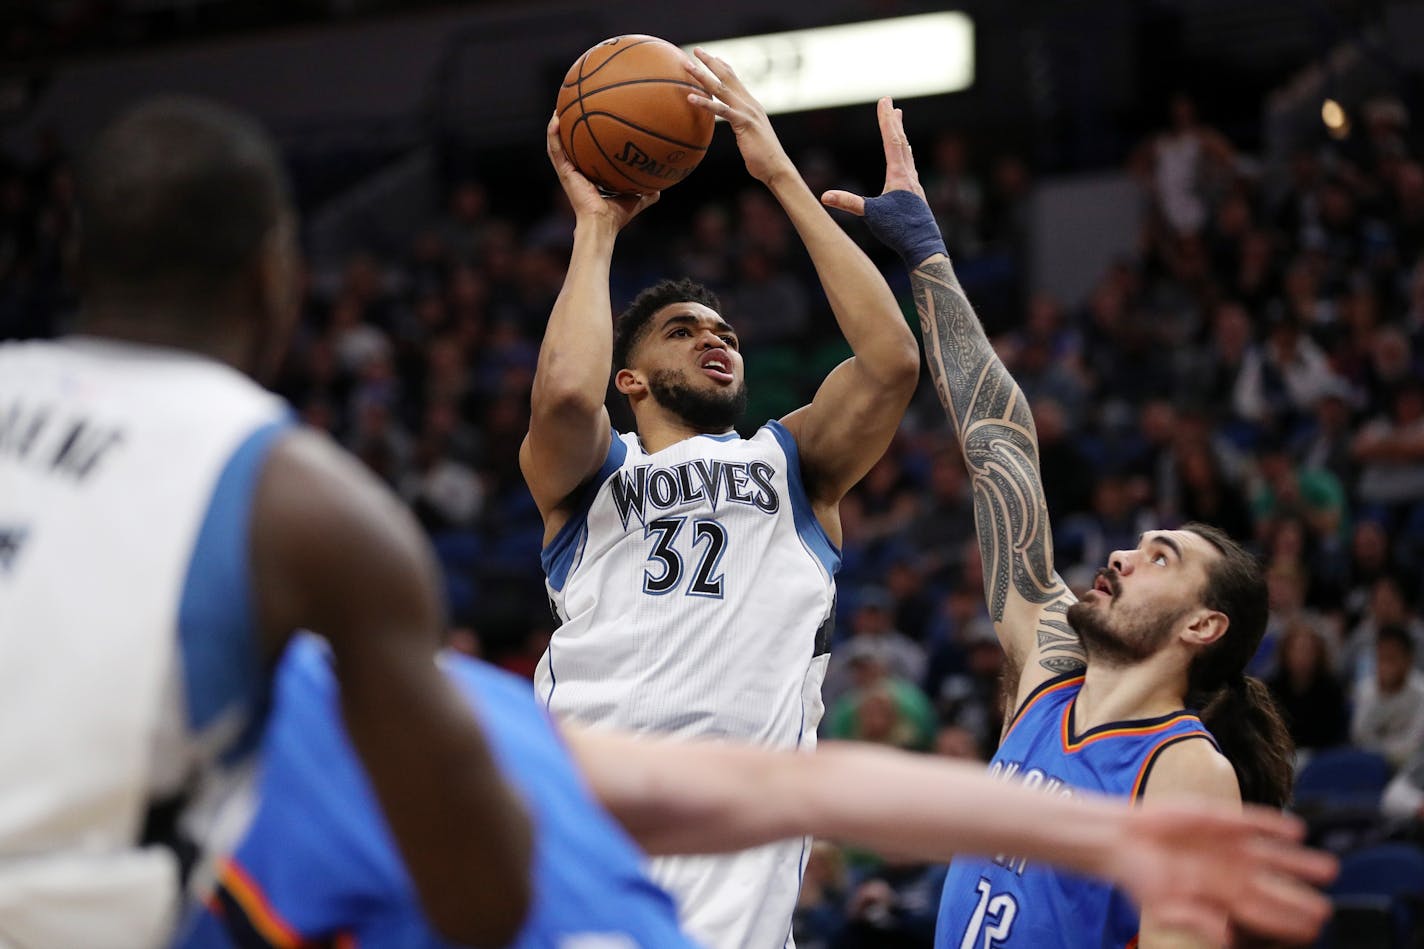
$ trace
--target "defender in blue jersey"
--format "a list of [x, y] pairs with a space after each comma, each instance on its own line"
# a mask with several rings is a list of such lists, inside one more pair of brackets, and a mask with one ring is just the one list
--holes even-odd
[[[222, 866], [219, 886], [186, 946], [299, 946], [323, 942], [378, 947], [430, 947], [447, 945], [428, 926], [385, 824], [378, 819], [374, 797], [336, 715], [337, 687], [327, 648], [312, 636], [295, 641], [279, 668], [275, 712], [267, 743], [261, 807], [242, 844]], [[501, 772], [522, 794], [541, 839], [558, 841], [558, 846], [536, 846], [532, 870], [536, 901], [512, 946], [521, 949], [583, 945], [613, 949], [632, 946], [693, 947], [679, 932], [675, 904], [641, 872], [642, 854], [609, 815], [594, 804], [570, 756], [525, 682], [485, 664], [452, 654], [442, 661], [447, 676], [481, 718]]]
[[[920, 187], [900, 115], [885, 102], [881, 113], [888, 165], [885, 192], [871, 200], [837, 191], [823, 197], [828, 204], [865, 216], [872, 231], [901, 254], [908, 266], [933, 380], [957, 435], [972, 482], [987, 604], [1007, 657], [1005, 684], [1009, 729], [991, 767], [1002, 778], [1072, 794], [1086, 789], [1145, 801], [1191, 792], [1234, 805], [1244, 799], [1280, 807], [1290, 793], [1292, 744], [1264, 685], [1242, 672], [1262, 639], [1267, 612], [1265, 583], [1259, 565], [1224, 533], [1202, 524], [1146, 533], [1134, 550], [1115, 551], [1080, 602], [1056, 573], [1032, 414], [1022, 392], [999, 359], [959, 285]], [[946, 879], [935, 944], [950, 949], [990, 949], [1001, 946], [1190, 946], [1161, 917], [1139, 916], [1109, 885], [1068, 877], [1008, 852], [994, 861], [957, 860]]]
[[[1271, 813], [1240, 814], [1189, 806], [1136, 811], [1087, 796], [1074, 800], [1001, 785], [978, 767], [864, 746], [832, 746], [814, 754], [783, 753], [719, 743], [650, 739], [553, 724], [525, 681], [453, 654], [442, 661], [446, 675], [482, 721], [498, 766], [524, 800], [535, 830], [534, 903], [520, 932], [508, 945], [517, 949], [691, 949], [671, 898], [649, 880], [633, 837], [651, 852], [664, 854], [736, 849], [808, 833], [840, 838], [933, 861], [955, 853], [1010, 849], [1117, 881], [1145, 903], [1208, 927], [1241, 914], [1286, 934], [1309, 935], [1326, 904], [1309, 888], [1277, 886], [1281, 873], [1319, 880], [1331, 861], [1288, 845], [1274, 852], [1260, 846], [1266, 839], [1284, 843], [1300, 831], [1298, 823]], [[181, 949], [341, 946], [423, 949], [448, 946], [429, 927], [338, 717], [336, 686], [327, 649], [312, 636], [295, 641], [280, 665], [258, 809], [239, 848], [222, 865], [219, 887], [180, 940]]]

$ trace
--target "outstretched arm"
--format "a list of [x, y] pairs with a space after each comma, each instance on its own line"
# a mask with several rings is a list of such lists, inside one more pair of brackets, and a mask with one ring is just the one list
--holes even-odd
[[1334, 874], [1331, 858], [1299, 848], [1303, 825], [1274, 811], [1177, 801], [1141, 810], [1088, 795], [1057, 796], [990, 778], [981, 767], [863, 745], [829, 743], [810, 755], [713, 742], [689, 742], [589, 730], [565, 724], [562, 729], [596, 797], [653, 853], [722, 852], [804, 834], [833, 839], [925, 861], [944, 861], [959, 853], [987, 855], [1007, 853], [1105, 878], [1125, 888], [1155, 917], [1220, 941], [1229, 919], [1283, 937], [1310, 939], [1323, 921], [1329, 903], [1304, 883], [1323, 882]]
[[764, 110], [725, 62], [698, 49], [699, 65], [688, 67], [708, 95], [689, 95], [690, 101], [729, 121], [750, 173], [766, 185], [785, 210], [812, 259], [828, 301], [853, 355], [826, 378], [811, 403], [782, 419], [797, 441], [803, 473], [813, 503], [834, 537], [840, 536], [835, 505], [871, 468], [888, 447], [918, 382], [919, 356], [913, 336], [891, 292], [877, 268], [819, 204], [780, 145]]
[[521, 803], [503, 780], [471, 711], [435, 664], [444, 624], [434, 555], [408, 511], [363, 468], [323, 436], [300, 430], [282, 437], [265, 464], [253, 511], [251, 546], [259, 613], [269, 659], [274, 660], [292, 630], [304, 627], [325, 636], [333, 648], [344, 722], [367, 772], [428, 917], [445, 937], [462, 944], [486, 947], [505, 945], [518, 931], [531, 897], [531, 828]]
[[983, 560], [986, 602], [1017, 682], [1010, 683], [1017, 702], [1043, 680], [1084, 667], [1084, 649], [1066, 621], [1066, 610], [1075, 599], [1054, 570], [1051, 530], [1039, 467], [1037, 438], [1032, 415], [1023, 393], [993, 349], [954, 272], [920, 186], [900, 113], [886, 98], [879, 107], [890, 116], [882, 125], [887, 157], [887, 191], [881, 197], [868, 199], [835, 190], [822, 197], [825, 204], [865, 216], [874, 234], [902, 254], [911, 270], [911, 280], [931, 377], [960, 443], [972, 482], [976, 528]]
[[562, 509], [569, 496], [600, 467], [608, 448], [611, 432], [605, 402], [612, 357], [612, 317], [608, 276], [617, 233], [638, 213], [658, 199], [657, 193], [642, 196], [606, 198], [574, 167], [561, 148], [556, 116], [546, 128], [546, 151], [576, 215], [573, 250], [565, 280], [551, 314], [540, 350], [531, 397], [530, 430], [520, 450], [520, 466], [545, 523], [546, 541], [558, 532], [566, 517]]

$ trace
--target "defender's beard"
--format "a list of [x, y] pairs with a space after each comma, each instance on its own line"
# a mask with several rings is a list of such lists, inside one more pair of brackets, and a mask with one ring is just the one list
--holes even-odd
[[662, 369], [652, 373], [649, 378], [649, 389], [658, 403], [681, 418], [699, 432], [720, 433], [732, 428], [740, 421], [747, 407], [748, 396], [745, 381], [729, 389], [710, 392], [689, 385], [680, 370]]
[[1117, 666], [1132, 665], [1143, 661], [1158, 652], [1171, 636], [1172, 630], [1185, 612], [1146, 615], [1140, 610], [1118, 610], [1118, 615], [1112, 615], [1112, 600], [1106, 604], [1090, 603], [1081, 600], [1069, 606], [1066, 620], [1080, 638], [1090, 663], [1096, 662]]

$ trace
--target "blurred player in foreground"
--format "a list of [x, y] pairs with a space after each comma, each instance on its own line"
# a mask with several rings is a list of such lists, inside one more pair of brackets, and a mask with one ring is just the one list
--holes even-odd
[[298, 304], [296, 222], [276, 153], [261, 130], [244, 118], [198, 99], [160, 99], [127, 111], [99, 137], [81, 179], [83, 299], [78, 337], [0, 346], [0, 711], [6, 724], [0, 749], [0, 945], [149, 947], [166, 942], [186, 888], [201, 892], [213, 869], [192, 852], [221, 834], [212, 817], [252, 773], [272, 666], [295, 627], [317, 630], [329, 639], [338, 665], [341, 712], [432, 922], [450, 936], [475, 945], [503, 945], [520, 926], [529, 896], [529, 830], [523, 807], [500, 778], [479, 727], [435, 662], [443, 623], [434, 562], [412, 517], [365, 469], [321, 435], [294, 426], [287, 407], [246, 377], [276, 369]]
[[[521, 467], [545, 524], [543, 560], [550, 597], [560, 621], [536, 674], [537, 691], [557, 716], [640, 732], [731, 738], [774, 748], [812, 747], [819, 724], [841, 535], [838, 502], [885, 452], [917, 383], [920, 365], [913, 336], [880, 272], [821, 207], [785, 153], [764, 111], [725, 63], [702, 53], [686, 68], [705, 93], [690, 99], [728, 121], [749, 172], [780, 202], [810, 255], [852, 356], [829, 374], [810, 403], [742, 440], [734, 429], [747, 403], [739, 340], [710, 291], [689, 281], [663, 282], [639, 295], [611, 328], [609, 274], [617, 234], [657, 196], [605, 198], [575, 169], [559, 145], [557, 118], [548, 126], [548, 153], [576, 216], [572, 259], [541, 346]], [[737, 855], [658, 861], [652, 875], [676, 894], [690, 932], [717, 949], [778, 949], [787, 943], [805, 855], [804, 841], [786, 841]], [[614, 433], [604, 404], [610, 374], [636, 416], [636, 433]]]
[[[673, 902], [643, 871], [643, 854], [723, 851], [810, 833], [926, 860], [944, 860], [954, 853], [1014, 852], [1108, 879], [1161, 918], [1199, 933], [1217, 933], [1230, 919], [1289, 938], [1310, 939], [1323, 920], [1329, 904], [1303, 881], [1322, 883], [1334, 872], [1332, 858], [1297, 847], [1301, 824], [1270, 810], [1176, 801], [1138, 809], [1087, 794], [1071, 797], [1006, 786], [974, 766], [858, 745], [828, 745], [811, 754], [769, 751], [743, 744], [674, 740], [553, 724], [525, 682], [466, 657], [448, 654], [444, 670], [482, 721], [501, 769], [522, 790], [535, 826], [535, 901], [524, 929], [510, 945], [517, 948], [692, 949], [696, 940], [680, 931]], [[319, 641], [305, 636], [292, 645], [279, 668], [276, 703], [266, 747], [262, 805], [248, 836], [222, 870], [220, 889], [182, 948], [337, 945], [443, 947], [425, 923], [340, 723], [331, 663]]]
[[[1115, 551], [1081, 602], [1056, 574], [1032, 416], [1023, 394], [998, 358], [958, 283], [920, 185], [899, 112], [887, 98], [878, 107], [887, 168], [884, 193], [875, 199], [828, 191], [824, 203], [865, 216], [871, 230], [907, 262], [933, 380], [957, 434], [972, 481], [976, 524], [983, 558], [986, 599], [1008, 661], [1004, 684], [1012, 713], [989, 771], [1005, 780], [1058, 789], [1080, 789], [1152, 802], [1190, 792], [1233, 807], [1243, 799], [1280, 808], [1290, 797], [1292, 744], [1264, 684], [1242, 672], [1263, 638], [1267, 611], [1265, 582], [1259, 565], [1224, 533], [1202, 524], [1145, 533], [1136, 549]], [[1141, 916], [1120, 890], [1047, 867], [1013, 850], [993, 860], [957, 860], [946, 879], [936, 933], [936, 947], [1018, 946], [1155, 947], [1221, 944], [1227, 932], [1189, 938], [1175, 931], [1176, 923], [1148, 906]]]

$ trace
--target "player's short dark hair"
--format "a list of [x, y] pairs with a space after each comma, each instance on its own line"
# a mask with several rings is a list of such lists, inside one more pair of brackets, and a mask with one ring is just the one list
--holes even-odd
[[1408, 656], [1413, 656], [1416, 650], [1416, 645], [1410, 633], [1405, 627], [1393, 624], [1380, 626], [1376, 635], [1376, 643], [1391, 642], [1398, 646]]
[[627, 366], [632, 351], [647, 334], [653, 314], [673, 303], [692, 302], [699, 303], [721, 314], [721, 303], [715, 293], [705, 286], [689, 278], [663, 280], [641, 291], [615, 321], [613, 340], [613, 367], [615, 372]]
[[123, 113], [99, 135], [79, 173], [80, 227], [79, 266], [85, 297], [91, 301], [116, 298], [129, 302], [200, 301], [222, 293], [250, 265], [268, 234], [290, 208], [289, 188], [273, 143], [256, 122], [217, 104], [195, 97], [155, 97]]

